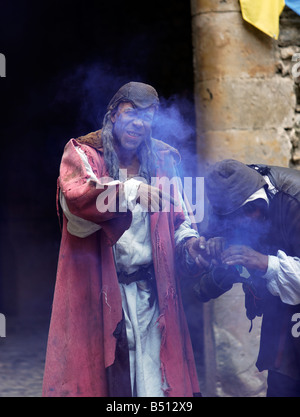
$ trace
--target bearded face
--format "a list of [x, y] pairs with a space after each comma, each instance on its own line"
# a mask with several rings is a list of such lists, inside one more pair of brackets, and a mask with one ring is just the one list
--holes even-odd
[[111, 120], [113, 124], [113, 135], [118, 146], [124, 151], [135, 152], [143, 141], [146, 141], [150, 136], [155, 111], [155, 107], [151, 106], [145, 109], [137, 109], [129, 102], [121, 102], [118, 106], [117, 111], [112, 115]]
[[107, 112], [103, 121], [103, 128], [101, 134], [104, 152], [104, 158], [111, 178], [119, 179], [119, 175], [120, 159], [124, 158], [133, 161], [136, 156], [140, 163], [139, 175], [149, 181], [155, 173], [155, 166], [156, 156], [152, 149], [151, 131], [154, 115], [159, 105], [159, 99], [156, 90], [147, 84], [135, 82], [130, 82], [121, 87], [111, 100], [107, 108]]

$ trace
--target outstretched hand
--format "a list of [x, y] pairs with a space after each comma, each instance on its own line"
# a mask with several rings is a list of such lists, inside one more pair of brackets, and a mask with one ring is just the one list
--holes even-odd
[[210, 264], [210, 260], [207, 256], [206, 249], [206, 239], [202, 236], [198, 238], [194, 238], [189, 239], [186, 243], [189, 254], [199, 268], [204, 269], [205, 269], [209, 268]]
[[187, 247], [190, 255], [198, 266], [203, 269], [207, 269], [212, 265], [225, 265], [229, 266], [240, 265], [245, 267], [249, 272], [259, 271], [264, 274], [267, 272], [268, 266], [268, 256], [260, 253], [250, 247], [242, 245], [233, 245], [225, 249], [225, 240], [220, 237], [213, 238], [206, 241], [204, 237], [197, 238], [193, 238], [187, 241]]
[[256, 251], [249, 247], [241, 245], [232, 245], [222, 253], [221, 258], [223, 264], [230, 265], [239, 265], [244, 266], [247, 270], [252, 271], [259, 271], [265, 274], [268, 268], [268, 256], [260, 253]]
[[187, 241], [187, 247], [190, 255], [194, 260], [198, 267], [203, 269], [207, 269], [212, 265], [210, 264], [216, 265], [221, 264], [221, 255], [224, 249], [225, 245], [225, 239], [218, 237], [207, 240], [202, 236], [198, 238], [192, 238]]

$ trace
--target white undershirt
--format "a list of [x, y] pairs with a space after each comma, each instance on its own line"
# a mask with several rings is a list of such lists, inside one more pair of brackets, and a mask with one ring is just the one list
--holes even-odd
[[[267, 280], [267, 287], [271, 294], [275, 296], [279, 296], [282, 302], [291, 305], [295, 305], [300, 304], [300, 258], [289, 256], [279, 249], [276, 256], [268, 255], [268, 268], [266, 274], [262, 277]], [[269, 177], [265, 176], [264, 177], [268, 185], [269, 191], [274, 195], [278, 192], [270, 182]], [[266, 200], [267, 196], [263, 188], [254, 194], [256, 198], [262, 198]], [[253, 201], [252, 195], [248, 201]], [[265, 195], [261, 194], [262, 190]]]
[[268, 256], [268, 268], [267, 273], [263, 276], [268, 282], [267, 287], [271, 294], [275, 296], [279, 296], [283, 303], [291, 305], [296, 305], [300, 304], [300, 259], [296, 257], [287, 256], [282, 250], [278, 251], [277, 256]]

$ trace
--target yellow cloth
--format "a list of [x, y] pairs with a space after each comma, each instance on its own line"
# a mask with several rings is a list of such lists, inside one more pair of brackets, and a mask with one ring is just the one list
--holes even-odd
[[260, 30], [268, 35], [273, 38], [278, 39], [279, 33], [279, 17], [282, 12], [285, 5], [285, 0], [240, 0], [241, 7], [242, 13], [244, 20], [251, 24]]

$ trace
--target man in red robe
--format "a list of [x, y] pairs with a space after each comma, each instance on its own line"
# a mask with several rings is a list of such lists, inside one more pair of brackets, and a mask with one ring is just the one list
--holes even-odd
[[172, 178], [175, 174], [175, 166], [180, 157], [178, 151], [166, 144], [151, 137], [152, 122], [159, 103], [157, 92], [147, 84], [131, 82], [122, 86], [109, 103], [102, 129], [76, 140], [72, 138], [66, 145], [62, 159], [59, 178], [60, 200], [63, 211], [63, 227], [46, 360], [43, 389], [43, 396], [51, 397], [166, 396], [174, 397], [200, 395], [194, 357], [181, 299], [179, 278], [175, 266], [175, 251], [177, 247], [197, 261], [197, 254], [201, 252], [199, 235], [192, 227], [184, 202], [177, 186], [173, 187], [172, 196], [163, 192], [158, 185], [160, 178]]

